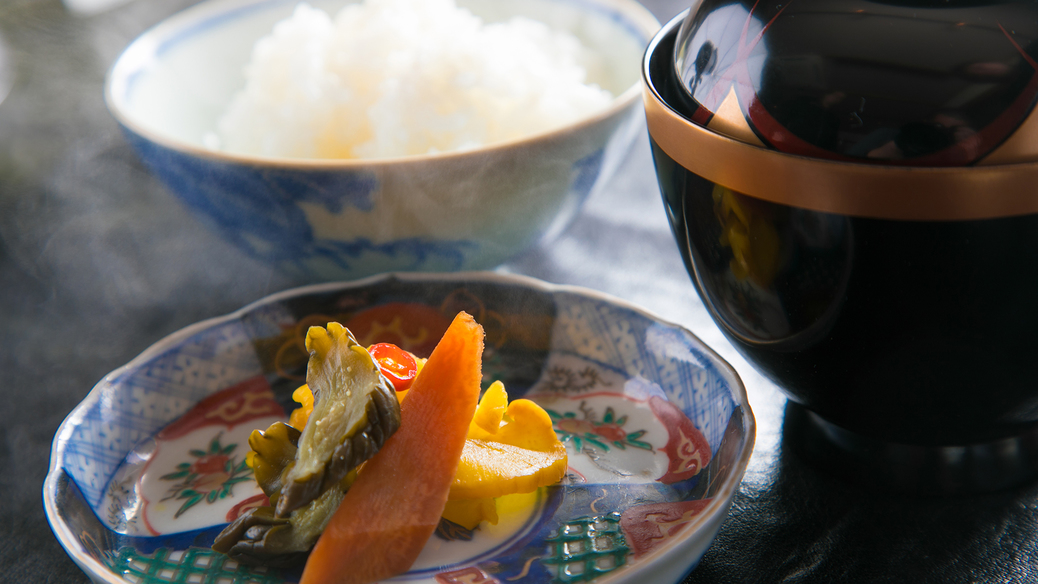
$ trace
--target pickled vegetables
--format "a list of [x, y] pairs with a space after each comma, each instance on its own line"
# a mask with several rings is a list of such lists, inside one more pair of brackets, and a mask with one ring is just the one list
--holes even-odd
[[[254, 431], [249, 440], [252, 450], [249, 460], [259, 484], [272, 504], [251, 509], [222, 531], [215, 540], [213, 549], [227, 554], [238, 562], [274, 565], [290, 565], [304, 559], [318, 538], [356, 476], [356, 468], [375, 454], [400, 425], [400, 410], [395, 391], [368, 352], [357, 343], [351, 332], [335, 322], [326, 327], [310, 327], [306, 339], [306, 347], [310, 353], [307, 375], [307, 391], [298, 395], [310, 412], [301, 431], [281, 423], [275, 423], [264, 432]], [[302, 415], [293, 421], [303, 421]]]
[[[529, 493], [540, 487], [557, 483], [565, 474], [568, 467], [566, 448], [558, 439], [549, 416], [540, 406], [528, 400], [520, 399], [509, 402], [505, 386], [496, 380], [484, 393], [469, 426], [466, 442], [455, 478], [452, 483], [449, 499], [452, 503], [444, 513], [445, 518], [471, 530], [483, 519], [496, 524], [493, 498], [519, 493]], [[296, 398], [302, 405], [291, 414], [294, 418], [307, 408], [308, 394], [297, 390]], [[406, 391], [397, 393], [402, 402]], [[470, 499], [479, 501], [461, 502]]]
[[276, 423], [265, 431], [252, 432], [248, 462], [271, 505], [250, 510], [223, 531], [212, 548], [242, 562], [280, 566], [291, 565], [309, 557], [303, 582], [363, 582], [406, 571], [442, 518], [472, 530], [483, 521], [498, 523], [497, 497], [533, 491], [561, 480], [567, 469], [566, 449], [556, 436], [549, 415], [535, 403], [520, 398], [509, 403], [504, 384], [495, 381], [479, 400], [483, 329], [468, 315], [461, 312], [427, 361], [391, 345], [360, 346], [350, 331], [336, 323], [310, 328], [305, 341], [311, 356], [306, 381], [292, 396], [301, 406], [291, 413], [290, 424]]
[[328, 489], [316, 499], [285, 517], [277, 515], [275, 510], [284, 477], [296, 458], [299, 430], [278, 421], [265, 431], [254, 431], [249, 439], [251, 450], [248, 460], [259, 485], [272, 502], [272, 506], [262, 506], [252, 509], [238, 518], [217, 536], [212, 548], [242, 563], [276, 566], [291, 566], [301, 562], [317, 540], [331, 516], [341, 501], [345, 491], [356, 477], [356, 472], [349, 473], [336, 488]]
[[483, 329], [467, 313], [459, 313], [412, 384], [402, 408], [400, 428], [379, 453], [367, 462], [315, 546], [304, 568], [301, 583], [339, 584], [372, 582], [407, 571], [437, 526], [454, 476], [480, 392]]
[[568, 464], [566, 448], [557, 438], [549, 415], [535, 403], [524, 399], [514, 400], [505, 407], [508, 396], [502, 383], [496, 381], [486, 392], [470, 426], [461, 460], [450, 491], [450, 500], [491, 498], [518, 493], [526, 493], [557, 482], [565, 475]]
[[280, 495], [283, 482], [287, 471], [295, 460], [298, 449], [297, 445], [301, 432], [293, 426], [278, 422], [262, 432], [258, 430], [253, 431], [249, 438], [250, 451], [247, 457], [247, 463], [253, 470], [255, 478], [263, 491], [274, 505]]
[[313, 411], [299, 439], [299, 455], [285, 478], [277, 505], [277, 515], [282, 517], [312, 501], [341, 480], [352, 470], [376, 453], [387, 438], [400, 426], [400, 413], [395, 391], [369, 353], [358, 344], [350, 331], [338, 323], [329, 323], [327, 327], [310, 327], [306, 337], [306, 347], [311, 356], [307, 371], [307, 384], [315, 396]]
[[308, 553], [320, 536], [345, 494], [343, 489], [332, 488], [302, 508], [293, 512], [287, 517], [277, 517], [273, 506], [260, 506], [243, 515], [223, 530], [214, 543], [213, 549], [225, 553], [231, 558], [242, 563], [286, 567], [295, 565], [306, 559]]
[[304, 384], [295, 390], [292, 395], [293, 400], [301, 405], [290, 414], [289, 425], [295, 428], [303, 428], [312, 413], [314, 404], [314, 396], [308, 386]]
[[368, 351], [376, 361], [384, 374], [398, 392], [405, 391], [409, 388], [418, 372], [418, 360], [411, 354], [390, 343], [378, 343], [369, 347]]

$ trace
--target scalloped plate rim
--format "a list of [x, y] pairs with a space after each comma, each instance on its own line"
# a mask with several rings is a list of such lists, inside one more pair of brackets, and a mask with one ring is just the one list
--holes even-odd
[[[64, 471], [59, 461], [63, 461], [68, 437], [88, 409], [101, 398], [102, 388], [109, 382], [142, 365], [171, 346], [200, 332], [236, 320], [264, 306], [295, 297], [361, 288], [394, 279], [406, 282], [440, 281], [473, 281], [515, 285], [551, 294], [568, 293], [593, 299], [629, 310], [653, 321], [685, 332], [689, 338], [707, 357], [729, 384], [734, 404], [742, 410], [746, 441], [734, 467], [713, 499], [682, 534], [660, 545], [635, 566], [624, 566], [596, 581], [600, 584], [621, 584], [649, 570], [652, 565], [674, 559], [680, 545], [693, 537], [704, 524], [723, 523], [735, 493], [744, 476], [754, 446], [756, 434], [755, 421], [744, 384], [735, 369], [715, 351], [689, 330], [633, 303], [600, 291], [582, 286], [552, 283], [525, 275], [494, 271], [466, 271], [448, 273], [388, 272], [355, 280], [321, 283], [291, 288], [262, 297], [232, 312], [209, 318], [181, 328], [157, 340], [127, 363], [111, 371], [95, 384], [84, 398], [61, 423], [52, 442], [49, 465], [43, 488], [45, 515], [58, 541], [72, 560], [94, 581], [109, 584], [125, 584], [129, 581], [111, 572], [108, 567], [87, 554], [77, 542], [68, 525], [61, 519], [56, 502], [59, 480]], [[693, 569], [698, 562], [698, 557], [687, 571]], [[706, 547], [712, 544], [712, 534]]]

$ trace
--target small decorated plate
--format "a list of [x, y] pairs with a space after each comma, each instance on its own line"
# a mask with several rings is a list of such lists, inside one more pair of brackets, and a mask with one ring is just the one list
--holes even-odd
[[503, 381], [511, 399], [524, 396], [545, 408], [568, 451], [569, 470], [560, 484], [498, 500], [498, 523], [483, 522], [470, 530], [444, 519], [410, 571], [391, 580], [429, 584], [469, 583], [676, 582], [696, 565], [724, 520], [753, 448], [754, 420], [737, 373], [690, 333], [628, 304], [588, 290], [547, 284], [530, 278], [487, 273], [443, 275], [393, 274], [356, 282], [311, 286], [277, 294], [226, 316], [205, 321], [172, 334], [100, 381], [58, 429], [44, 490], [46, 512], [54, 532], [71, 557], [97, 582], [269, 584], [298, 581], [300, 569], [247, 566], [209, 549], [216, 535], [240, 514], [267, 501], [246, 463], [249, 433], [285, 419], [294, 407], [291, 394], [303, 382], [308, 356], [302, 343], [308, 326], [336, 321], [349, 327], [361, 343], [392, 342], [425, 357], [459, 309], [470, 313], [485, 327], [484, 382]]

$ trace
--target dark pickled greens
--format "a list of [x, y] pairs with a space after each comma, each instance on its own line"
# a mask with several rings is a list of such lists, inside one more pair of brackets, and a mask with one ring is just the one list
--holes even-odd
[[216, 551], [227, 554], [230, 558], [245, 564], [288, 567], [302, 562], [321, 534], [345, 495], [345, 489], [330, 489], [306, 506], [293, 512], [288, 518], [277, 517], [272, 506], [253, 508], [233, 522], [218, 535], [212, 547]]
[[329, 323], [327, 328], [311, 327], [307, 333], [306, 346], [311, 355], [306, 380], [314, 396], [314, 409], [302, 431], [280, 422], [273, 424], [265, 432], [255, 431], [250, 437], [251, 461], [257, 481], [272, 504], [252, 509], [227, 526], [216, 539], [212, 548], [242, 563], [275, 566], [289, 566], [301, 562], [316, 542], [356, 476], [358, 467], [376, 453], [400, 425], [400, 410], [395, 391], [369, 353], [358, 344], [350, 331], [338, 323]]
[[350, 331], [334, 321], [326, 327], [310, 327], [306, 337], [306, 347], [310, 354], [307, 375], [307, 383], [314, 395], [314, 409], [299, 439], [299, 451], [294, 464], [283, 481], [281, 496], [277, 503], [277, 515], [282, 517], [314, 500], [324, 492], [341, 481], [348, 473], [377, 452], [388, 437], [396, 431], [400, 423], [400, 410], [395, 391], [372, 357], [356, 340]]
[[293, 466], [298, 448], [297, 446], [301, 431], [282, 422], [275, 422], [266, 431], [254, 430], [249, 437], [249, 445], [253, 453], [250, 463], [258, 484], [273, 504], [279, 499], [286, 472]]

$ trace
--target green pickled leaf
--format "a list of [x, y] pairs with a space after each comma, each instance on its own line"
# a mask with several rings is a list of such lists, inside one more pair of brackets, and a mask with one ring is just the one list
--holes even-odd
[[294, 463], [297, 451], [297, 445], [300, 434], [298, 430], [282, 422], [276, 422], [264, 431], [255, 430], [249, 437], [249, 443], [251, 450], [255, 453], [252, 471], [258, 483], [265, 494], [273, 500], [279, 498], [285, 475]]
[[369, 353], [359, 345], [349, 331], [336, 323], [329, 323], [328, 327], [310, 327], [307, 336], [307, 348], [311, 353], [306, 382], [314, 394], [315, 401], [313, 411], [299, 438], [299, 455], [287, 474], [276, 507], [277, 516], [283, 517], [316, 499], [380, 449], [385, 440], [399, 427], [400, 413], [395, 391]]
[[[271, 566], [290, 566], [303, 560], [322, 532], [357, 475], [357, 467], [376, 453], [400, 425], [400, 413], [395, 391], [368, 352], [358, 345], [350, 332], [335, 322], [326, 327], [311, 327], [306, 340], [307, 349], [311, 354], [306, 381], [314, 394], [314, 409], [302, 431], [280, 422], [273, 424], [264, 431], [254, 431], [248, 440], [253, 454], [251, 472], [273, 505], [251, 509], [226, 527], [213, 544], [214, 549], [241, 563]], [[221, 498], [234, 484], [251, 478], [237, 473], [250, 470], [243, 460], [222, 487]]]

